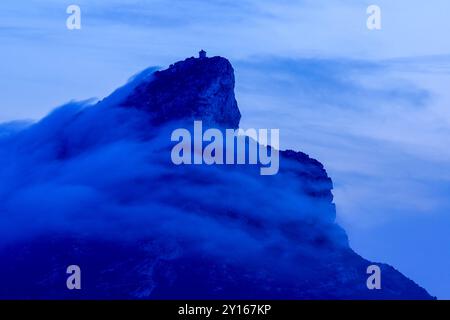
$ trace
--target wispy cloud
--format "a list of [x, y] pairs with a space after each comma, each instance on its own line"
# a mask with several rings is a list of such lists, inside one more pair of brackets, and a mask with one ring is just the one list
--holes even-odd
[[[417, 279], [426, 279], [429, 269], [418, 268], [417, 256], [406, 254], [403, 247], [390, 243], [390, 251], [383, 251], [384, 243], [376, 236], [412, 221], [423, 221], [425, 215], [436, 221], [439, 216], [441, 223], [449, 223], [450, 219], [446, 214], [450, 209], [448, 194], [450, 187], [449, 152], [446, 145], [450, 138], [449, 113], [450, 96], [444, 86], [450, 81], [446, 56], [373, 61], [333, 59], [299, 59], [263, 58], [238, 62], [238, 91], [244, 126], [276, 126], [281, 128], [281, 141], [284, 146], [299, 148], [319, 159], [324, 163], [335, 184], [334, 193], [340, 221], [345, 225], [356, 248], [372, 257], [384, 257]], [[440, 230], [432, 233], [425, 232], [419, 236], [430, 246], [438, 245], [433, 239], [446, 237], [445, 243], [450, 243], [449, 235]], [[429, 257], [435, 271], [448, 278], [446, 270], [448, 259], [434, 255]], [[424, 280], [442, 296], [447, 296], [448, 292], [438, 284]], [[411, 239], [413, 234], [389, 234], [391, 240], [405, 236]], [[439, 248], [447, 246], [439, 241]]]
[[[406, 252], [400, 244], [403, 237], [413, 240], [427, 238], [424, 252], [436, 245], [434, 239], [441, 239], [439, 246], [444, 252], [450, 240], [442, 229], [421, 235], [399, 228], [403, 223], [424, 224], [418, 217], [429, 214], [442, 224], [447, 223], [448, 188], [450, 125], [449, 65], [450, 42], [445, 41], [450, 25], [448, 15], [450, 4], [447, 0], [436, 0], [428, 7], [418, 0], [376, 1], [382, 7], [383, 27], [380, 32], [369, 32], [365, 26], [367, 1], [352, 0], [316, 1], [202, 1], [196, 0], [180, 1], [76, 1], [82, 8], [82, 30], [73, 33], [65, 29], [66, 4], [56, 0], [38, 1], [1, 1], [0, 9], [0, 85], [3, 89], [0, 104], [0, 120], [10, 121], [19, 118], [40, 118], [54, 107], [68, 100], [105, 96], [133, 73], [150, 65], [165, 65], [194, 54], [202, 47], [212, 54], [227, 56], [233, 63], [237, 74], [237, 93], [244, 127], [277, 127], [282, 129], [281, 141], [284, 146], [308, 152], [323, 162], [333, 178], [339, 214], [360, 252], [377, 252], [373, 258], [392, 262], [423, 283], [430, 279], [426, 272], [431, 268], [442, 276], [448, 275], [443, 268], [449, 259], [435, 255], [429, 268], [417, 268], [418, 254]], [[434, 279], [429, 286], [448, 296], [440, 281]], [[389, 245], [372, 240], [382, 232], [392, 241]]]

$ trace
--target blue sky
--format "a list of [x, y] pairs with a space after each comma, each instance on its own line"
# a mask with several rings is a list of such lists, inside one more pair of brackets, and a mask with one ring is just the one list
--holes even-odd
[[[236, 93], [242, 115], [241, 127], [281, 128], [281, 146], [302, 150], [323, 162], [334, 182], [339, 221], [349, 233], [352, 248], [369, 259], [390, 263], [440, 298], [450, 298], [450, 160], [450, 91], [450, 43], [448, 39], [450, 2], [442, 0], [431, 0], [426, 6], [419, 0], [375, 1], [347, 0], [320, 1], [304, 0], [295, 2], [259, 0], [225, 1], [175, 0], [135, 1], [19, 1], [5, 0], [0, 3], [0, 121], [40, 118], [55, 107], [72, 99], [81, 100], [92, 97], [103, 97], [125, 82], [133, 74], [150, 66], [164, 66], [197, 53], [202, 47], [211, 55], [220, 55], [229, 58], [236, 70]], [[369, 31], [366, 27], [366, 7], [374, 2], [382, 9], [382, 31]], [[66, 30], [66, 7], [71, 4], [80, 5], [82, 12], [82, 30]]]

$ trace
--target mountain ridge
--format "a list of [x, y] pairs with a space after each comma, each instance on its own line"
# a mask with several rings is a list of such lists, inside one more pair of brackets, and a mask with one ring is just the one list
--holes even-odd
[[[366, 285], [368, 266], [375, 264], [357, 255], [350, 247], [346, 233], [336, 222], [336, 209], [332, 195], [333, 182], [320, 162], [299, 151], [288, 150], [280, 151], [280, 172], [273, 176], [260, 176], [254, 165], [212, 166], [175, 166], [170, 161], [170, 132], [175, 128], [192, 126], [192, 120], [201, 120], [211, 127], [238, 129], [241, 116], [234, 93], [234, 71], [230, 61], [221, 57], [189, 58], [161, 71], [146, 72], [129, 87], [118, 91], [94, 105], [69, 104], [55, 111], [38, 123], [0, 141], [0, 154], [11, 160], [0, 173], [4, 179], [21, 182], [0, 186], [1, 209], [11, 220], [3, 220], [3, 232], [12, 238], [0, 248], [0, 259], [9, 263], [0, 265], [0, 298], [136, 299], [434, 299], [425, 290], [390, 266], [381, 263], [382, 290], [369, 290]], [[79, 264], [85, 275], [83, 290], [68, 291], [65, 287], [65, 268], [72, 264]], [[32, 221], [19, 237], [18, 231], [25, 221]], [[27, 267], [34, 263], [33, 271]]]

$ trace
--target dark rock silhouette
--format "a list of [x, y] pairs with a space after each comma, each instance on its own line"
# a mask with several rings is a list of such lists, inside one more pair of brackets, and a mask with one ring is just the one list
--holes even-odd
[[[11, 216], [24, 215], [19, 221], [32, 220], [37, 222], [28, 227], [26, 238], [11, 233], [10, 240], [0, 247], [0, 269], [0, 298], [191, 299], [433, 299], [425, 290], [388, 265], [378, 264], [382, 271], [382, 290], [367, 290], [367, 267], [372, 264], [351, 250], [344, 230], [335, 223], [336, 211], [333, 201], [332, 182], [322, 164], [303, 153], [290, 150], [281, 152], [280, 171], [276, 176], [261, 176], [255, 166], [174, 166], [169, 159], [170, 146], [168, 134], [173, 126], [192, 125], [192, 120], [202, 120], [212, 126], [235, 128], [239, 127], [240, 114], [234, 95], [234, 75], [232, 65], [223, 57], [197, 59], [191, 58], [174, 64], [167, 70], [156, 72], [151, 77], [139, 76], [127, 87], [121, 89], [95, 106], [80, 107], [66, 106], [29, 128], [0, 142], [0, 150], [16, 163], [18, 177], [23, 178], [14, 190], [19, 202], [4, 201], [2, 210]], [[66, 287], [66, 266], [77, 263], [82, 268], [83, 290], [68, 291]], [[23, 172], [39, 172], [24, 178]], [[7, 177], [14, 176], [14, 170]]]
[[228, 128], [237, 128], [241, 117], [234, 94], [234, 72], [229, 60], [219, 57], [211, 58], [189, 58], [184, 61], [173, 64], [167, 70], [155, 72], [153, 81], [140, 84], [135, 90], [121, 105], [128, 106], [145, 110], [151, 115], [157, 124], [178, 119], [198, 119]]

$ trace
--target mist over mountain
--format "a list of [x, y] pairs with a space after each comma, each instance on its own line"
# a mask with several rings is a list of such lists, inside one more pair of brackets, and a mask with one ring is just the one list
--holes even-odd
[[[173, 165], [169, 154], [174, 144], [169, 137], [174, 128], [191, 128], [194, 120], [202, 120], [207, 127], [238, 128], [241, 116], [234, 94], [234, 71], [228, 60], [220, 57], [207, 58], [191, 58], [176, 63], [164, 71], [145, 70], [101, 102], [73, 102], [58, 108], [36, 124], [12, 123], [0, 125], [0, 247], [0, 298], [94, 298], [157, 299], [236, 298], [262, 299], [432, 299], [425, 290], [390, 266], [378, 263], [382, 271], [382, 290], [368, 290], [366, 268], [373, 264], [350, 249], [345, 231], [335, 222], [336, 212], [332, 192], [332, 182], [322, 164], [301, 152], [289, 150], [280, 152], [280, 172], [275, 176], [260, 176], [258, 165]], [[69, 291], [66, 287], [67, 265], [79, 265], [82, 270], [82, 290]]]

